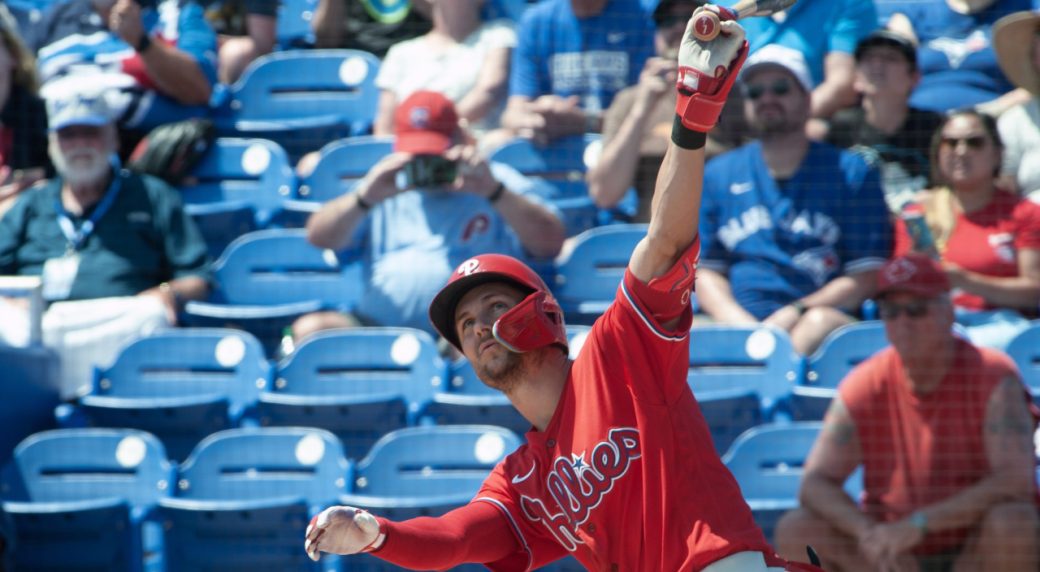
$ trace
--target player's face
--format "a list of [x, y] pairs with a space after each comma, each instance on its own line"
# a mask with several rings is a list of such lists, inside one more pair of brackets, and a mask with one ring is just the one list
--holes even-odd
[[746, 79], [744, 86], [745, 104], [745, 112], [750, 124], [760, 136], [779, 135], [803, 131], [809, 116], [810, 104], [810, 96], [803, 89], [791, 73], [777, 67], [768, 67], [756, 71]]
[[935, 355], [941, 345], [948, 342], [953, 321], [952, 307], [949, 301], [943, 298], [926, 298], [913, 294], [901, 292], [895, 292], [885, 296], [878, 304], [879, 313], [884, 323], [889, 341], [905, 362], [910, 360]]
[[856, 65], [856, 75], [854, 84], [857, 91], [866, 95], [874, 95], [880, 93], [887, 93], [907, 98], [918, 81], [919, 74], [911, 68], [910, 64], [899, 49], [893, 46], [885, 45], [878, 45], [865, 49]]
[[988, 184], [992, 179], [1001, 162], [1000, 150], [993, 141], [981, 121], [972, 115], [960, 115], [952, 118], [943, 125], [938, 155], [940, 172], [947, 183], [956, 189], [970, 189]]
[[489, 386], [504, 392], [509, 393], [519, 379], [523, 355], [514, 353], [503, 346], [493, 337], [492, 330], [494, 323], [500, 316], [520, 302], [524, 297], [523, 291], [513, 286], [505, 283], [490, 283], [475, 287], [463, 296], [456, 308], [455, 319], [456, 332], [464, 354], [472, 365], [479, 378]]

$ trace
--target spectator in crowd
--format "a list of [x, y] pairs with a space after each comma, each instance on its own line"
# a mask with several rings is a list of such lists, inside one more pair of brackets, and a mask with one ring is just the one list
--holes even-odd
[[[437, 92], [417, 91], [403, 101], [396, 111], [394, 152], [376, 163], [353, 191], [325, 204], [307, 223], [308, 240], [321, 248], [340, 249], [348, 247], [360, 251], [363, 262], [366, 288], [355, 318], [365, 325], [406, 326], [432, 331], [425, 310], [456, 265], [480, 253], [492, 252], [521, 257], [549, 258], [558, 254], [565, 236], [564, 225], [557, 212], [542, 200], [551, 194], [506, 165], [486, 163], [468, 140], [464, 142], [452, 101]], [[293, 335], [298, 339], [320, 329], [354, 326], [356, 320], [339, 313], [318, 313], [304, 316], [293, 325]]]
[[381, 92], [374, 130], [376, 135], [393, 135], [395, 109], [398, 103], [416, 90], [438, 91], [453, 101], [459, 117], [475, 135], [497, 126], [506, 94], [511, 50], [516, 44], [516, 35], [511, 21], [506, 19], [485, 20], [482, 6], [494, 0], [437, 0], [432, 7], [433, 29], [416, 39], [406, 40], [392, 46], [383, 61], [376, 82]]
[[[705, 0], [660, 0], [653, 13], [655, 25], [655, 56], [646, 61], [637, 84], [626, 88], [617, 94], [606, 113], [603, 122], [603, 151], [598, 161], [586, 176], [590, 194], [600, 208], [612, 208], [623, 199], [627, 191], [634, 186], [639, 198], [634, 222], [649, 222], [650, 204], [659, 168], [668, 144], [675, 113], [676, 52], [690, 15], [695, 8], [704, 4]], [[740, 94], [735, 89], [727, 100], [721, 120], [709, 133], [705, 152], [707, 159], [739, 145], [745, 130]]]
[[[116, 157], [117, 134], [104, 98], [101, 94], [70, 93], [60, 100], [48, 100], [49, 151], [58, 176], [21, 194], [9, 212], [0, 221], [0, 275], [41, 275], [44, 299], [51, 304], [42, 318], [44, 343], [55, 348], [62, 360], [61, 397], [72, 398], [89, 385], [92, 366], [110, 361], [122, 345], [156, 328], [175, 324], [178, 307], [183, 301], [206, 298], [209, 280], [207, 251], [200, 233], [182, 207], [179, 194], [160, 180], [123, 170]], [[0, 299], [0, 340], [15, 346], [27, 343], [30, 316], [26, 307], [17, 301]]]
[[1018, 333], [1029, 325], [1025, 316], [1034, 316], [1040, 304], [1040, 206], [1000, 186], [997, 179], [1001, 166], [1002, 145], [993, 118], [973, 110], [964, 110], [948, 116], [935, 134], [931, 149], [932, 177], [937, 186], [920, 194], [918, 209], [923, 211], [927, 234], [912, 237], [902, 219], [897, 224], [896, 255], [915, 250], [931, 254], [932, 244], [954, 289], [953, 302], [957, 310], [957, 322], [964, 326], [973, 344], [1002, 349]]
[[135, 0], [66, 0], [51, 7], [27, 35], [27, 42], [36, 51], [44, 98], [64, 97], [64, 92], [77, 90], [86, 85], [105, 88], [109, 106], [122, 129], [143, 133], [160, 124], [207, 114], [213, 85], [216, 80], [216, 37], [204, 16], [203, 8], [194, 0], [161, 0], [158, 5], [141, 5]]
[[741, 23], [747, 30], [751, 54], [771, 44], [778, 44], [801, 51], [806, 60], [812, 82], [812, 116], [826, 118], [840, 109], [855, 104], [856, 95], [853, 89], [854, 63], [853, 53], [858, 41], [877, 27], [877, 13], [873, 1], [855, 0], [831, 0], [827, 1], [798, 2], [788, 9], [769, 18], [749, 18]]
[[43, 101], [37, 96], [37, 82], [34, 58], [24, 45], [15, 28], [15, 21], [5, 6], [0, 5], [0, 217], [10, 207], [18, 194], [45, 176], [50, 164], [46, 154], [46, 141], [47, 121]]
[[250, 63], [261, 56], [269, 53], [275, 48], [278, 17], [279, 0], [228, 0], [220, 3], [218, 7], [207, 10], [207, 18], [219, 34], [218, 68], [219, 82], [230, 85], [235, 82]]
[[760, 140], [714, 158], [706, 168], [701, 222], [702, 258], [696, 295], [703, 310], [714, 320], [724, 323], [766, 323], [790, 332], [796, 351], [811, 353], [831, 330], [852, 321], [862, 301], [873, 294], [877, 271], [891, 251], [891, 227], [877, 173], [859, 155], [808, 139], [804, 127], [810, 116], [812, 79], [800, 51], [774, 44], [749, 56], [742, 77], [748, 123]]
[[1000, 19], [994, 26], [994, 45], [1001, 68], [1012, 83], [1030, 94], [1029, 99], [1000, 115], [998, 122], [999, 131], [1005, 146], [1004, 157], [1004, 173], [1015, 181], [1020, 194], [1037, 193], [1040, 189], [1040, 14], [1033, 12], [1019, 12]]
[[[1037, 552], [1038, 520], [1033, 439], [1037, 413], [1012, 361], [1000, 352], [975, 346], [951, 333], [953, 318], [949, 281], [939, 264], [920, 254], [895, 259], [880, 270], [878, 307], [890, 346], [859, 365], [843, 380], [825, 418], [823, 427], [805, 465], [799, 496], [801, 507], [785, 515], [777, 526], [777, 548], [783, 557], [805, 561], [807, 543], [815, 549], [829, 572], [858, 570], [919, 571], [1035, 571], [1040, 569]], [[858, 505], [843, 489], [843, 482], [862, 464], [865, 491]]]
[[827, 126], [826, 141], [839, 147], [852, 148], [867, 157], [869, 162], [880, 167], [886, 201], [891, 211], [897, 214], [903, 204], [913, 199], [928, 183], [928, 149], [930, 139], [941, 120], [940, 114], [908, 106], [909, 97], [920, 77], [916, 61], [916, 47], [908, 38], [895, 31], [880, 28], [860, 41], [855, 50], [856, 67], [854, 88], [861, 96], [860, 105], [837, 112]]
[[530, 7], [523, 15], [518, 30], [518, 43], [512, 58], [507, 106], [502, 118], [502, 125], [517, 135], [543, 142], [562, 136], [600, 131], [604, 112], [610, 105], [616, 93], [628, 86], [636, 84], [648, 58], [652, 56], [654, 47], [652, 19], [638, 0], [547, 0]]
[[918, 44], [918, 63], [922, 78], [911, 96], [910, 105], [915, 108], [941, 112], [977, 106], [983, 111], [995, 116], [1028, 98], [1028, 92], [1014, 89], [1000, 69], [992, 43], [992, 25], [1005, 15], [1031, 8], [1034, 0], [899, 0], [879, 3], [880, 16], [891, 27], [906, 28]]
[[369, 52], [383, 59], [391, 46], [399, 42], [421, 36], [431, 30], [432, 0], [402, 0], [391, 2], [375, 0], [319, 0], [312, 21], [315, 37], [315, 47], [356, 49]]

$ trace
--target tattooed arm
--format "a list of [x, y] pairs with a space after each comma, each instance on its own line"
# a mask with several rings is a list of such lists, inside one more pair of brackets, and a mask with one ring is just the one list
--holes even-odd
[[854, 422], [841, 398], [837, 395], [833, 400], [824, 419], [823, 427], [807, 459], [799, 493], [801, 506], [812, 511], [838, 529], [857, 539], [874, 524], [873, 520], [861, 511], [854, 500], [845, 491], [842, 484], [863, 460]]

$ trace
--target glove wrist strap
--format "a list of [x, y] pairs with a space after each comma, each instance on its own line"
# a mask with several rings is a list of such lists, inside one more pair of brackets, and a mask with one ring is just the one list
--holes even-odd
[[689, 150], [696, 150], [704, 147], [706, 143], [706, 139], [707, 133], [687, 128], [684, 124], [681, 116], [676, 114], [672, 127], [671, 138], [674, 144], [681, 148]]
[[[705, 133], [714, 127], [724, 106], [729, 92], [737, 78], [739, 70], [747, 56], [748, 49], [746, 40], [733, 62], [725, 72], [718, 77], [711, 77], [697, 69], [687, 66], [680, 66], [676, 85], [678, 93], [676, 112], [681, 121], [682, 126], [690, 130]], [[673, 142], [675, 132], [673, 128]]]

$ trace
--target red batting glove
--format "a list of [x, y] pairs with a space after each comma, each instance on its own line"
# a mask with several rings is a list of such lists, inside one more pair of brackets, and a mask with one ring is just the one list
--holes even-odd
[[[679, 51], [677, 85], [678, 97], [676, 112], [685, 128], [705, 133], [715, 126], [730, 90], [748, 53], [748, 46], [744, 31], [737, 22], [731, 19], [732, 13], [711, 5], [695, 9], [684, 33]], [[722, 21], [720, 25], [721, 31], [715, 39], [703, 43], [694, 36], [694, 17], [702, 10], [712, 10], [719, 14]]]

